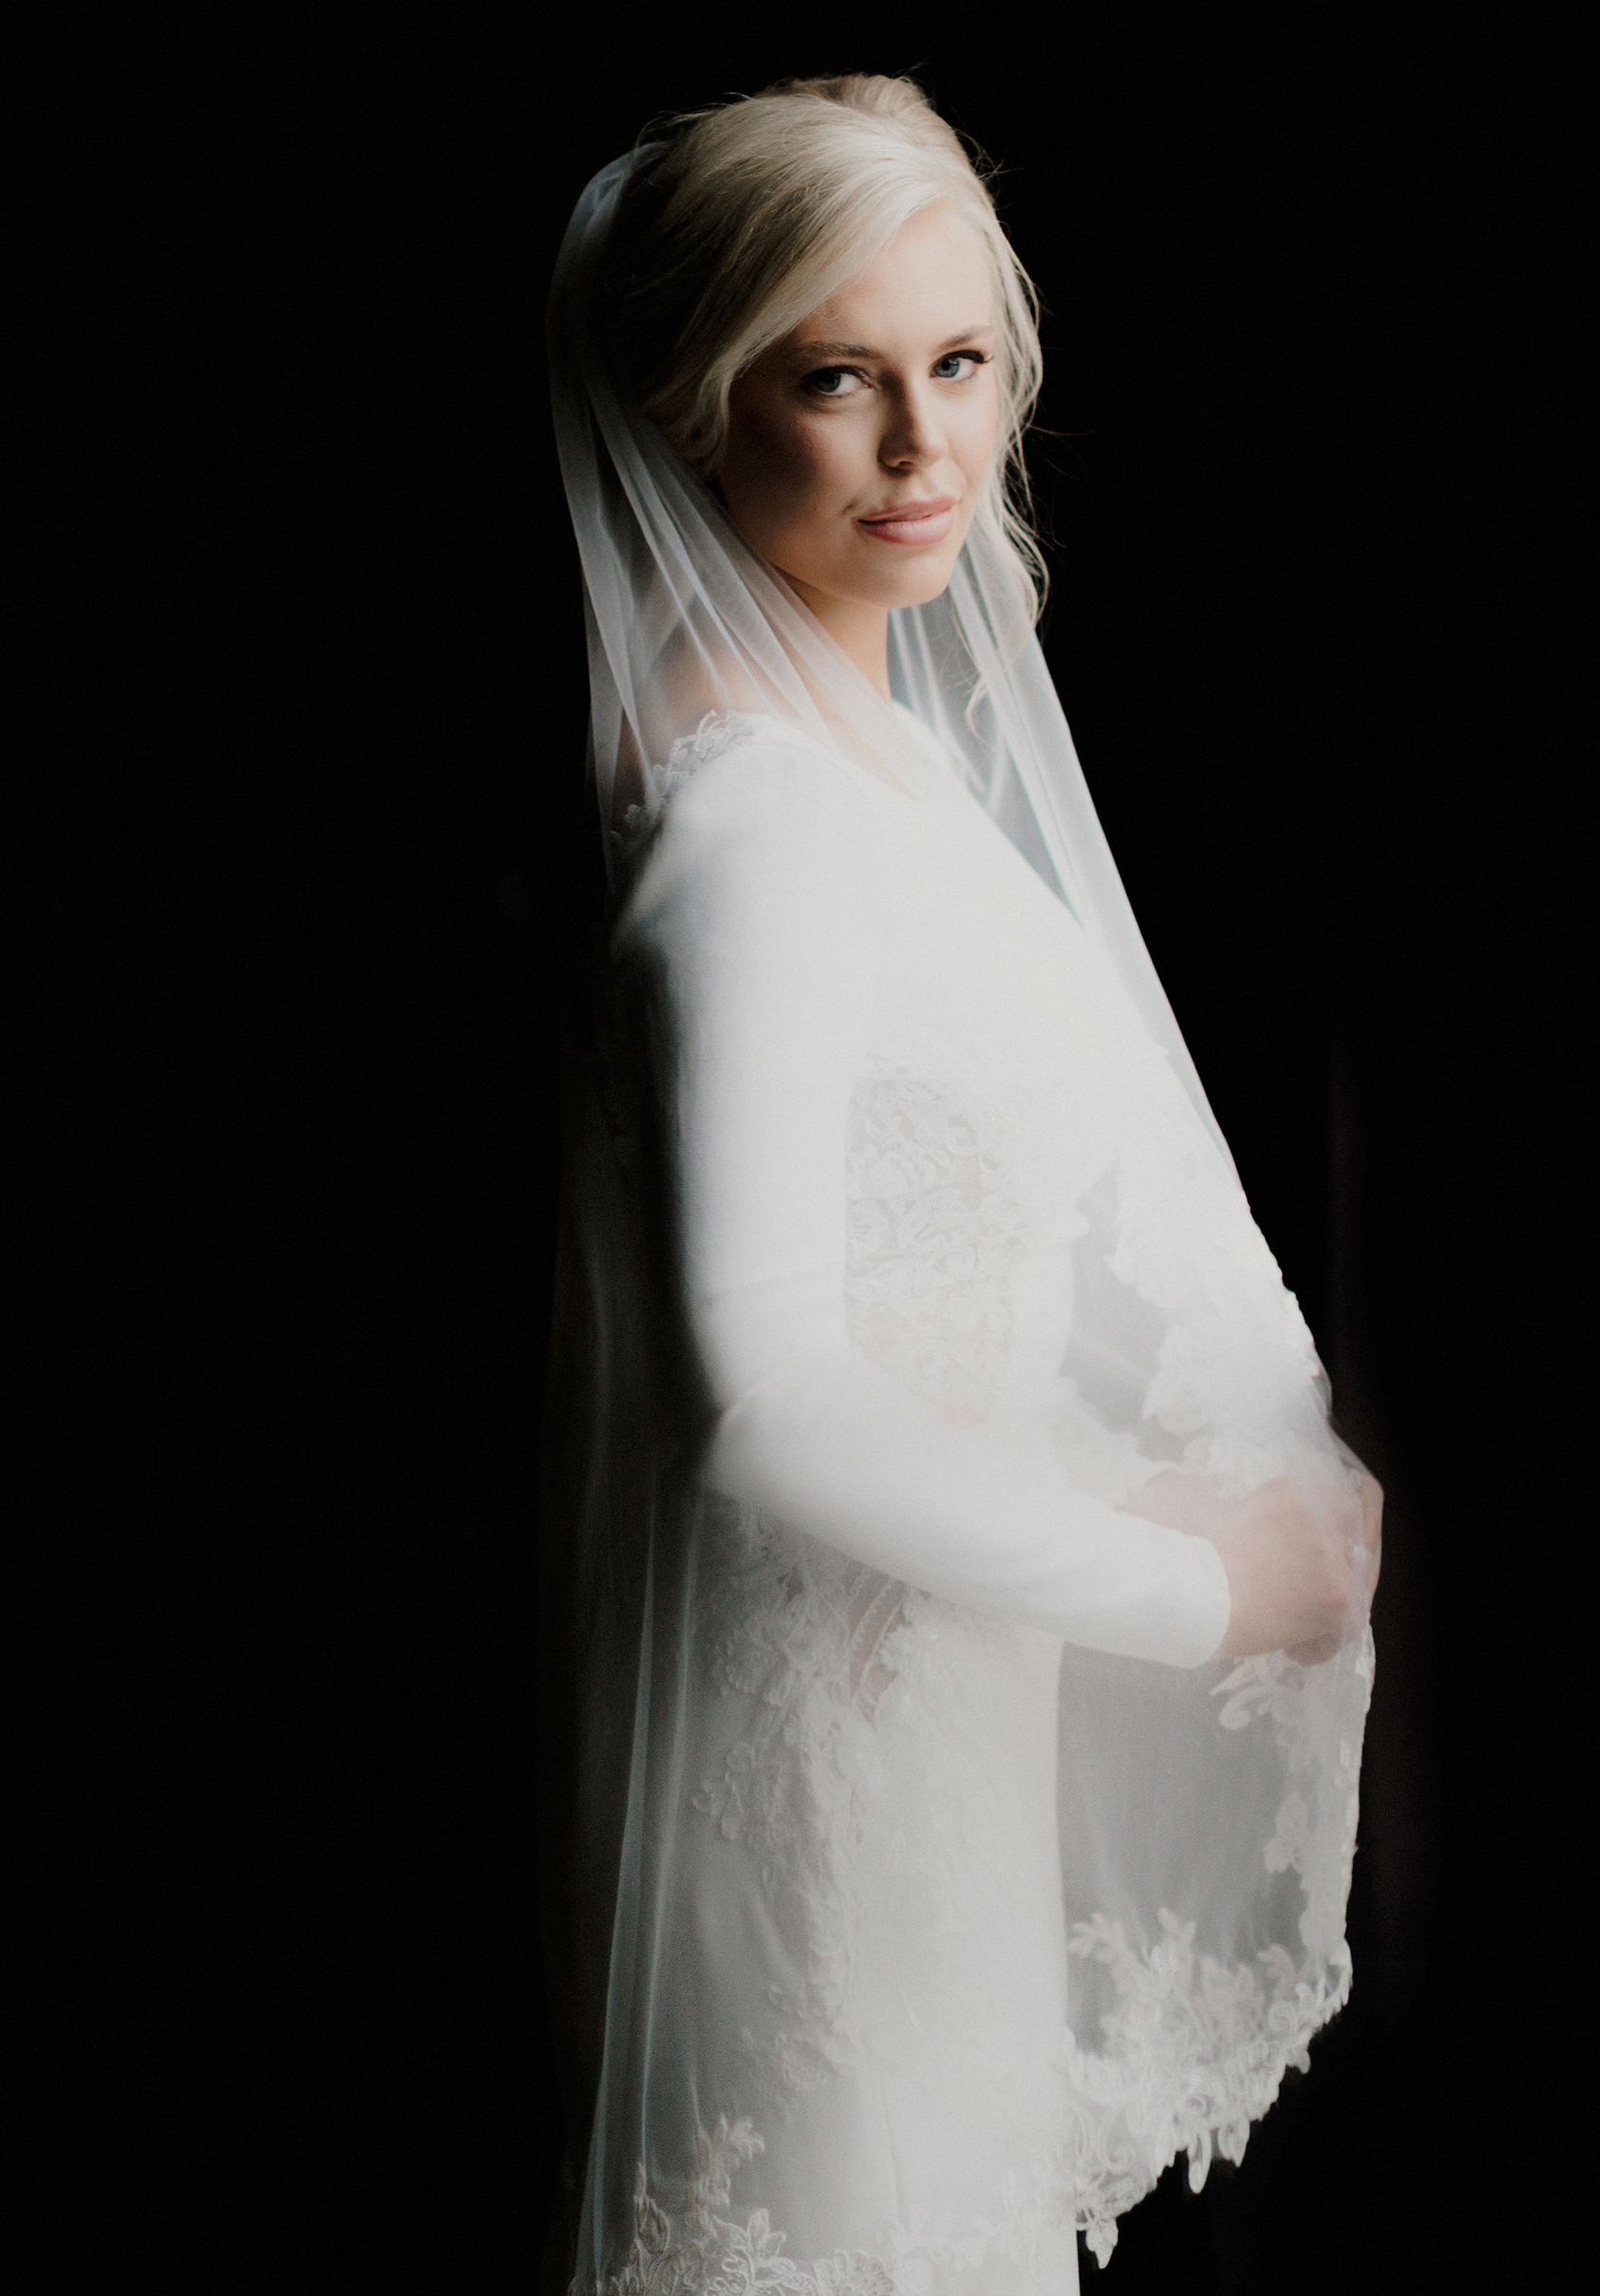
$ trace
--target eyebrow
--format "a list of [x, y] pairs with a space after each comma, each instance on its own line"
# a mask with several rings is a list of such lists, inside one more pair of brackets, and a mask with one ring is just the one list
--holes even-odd
[[[796, 354], [810, 357], [829, 357], [875, 358], [883, 355], [867, 345], [837, 340], [816, 340], [804, 342], [794, 346]], [[943, 355], [968, 342], [977, 335], [993, 331], [993, 321], [985, 321], [965, 329], [948, 338], [934, 355]]]

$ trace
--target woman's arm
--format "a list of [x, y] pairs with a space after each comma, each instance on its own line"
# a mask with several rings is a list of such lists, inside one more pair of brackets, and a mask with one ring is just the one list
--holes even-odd
[[1238, 1657], [1286, 1649], [1290, 1657], [1308, 1665], [1329, 1659], [1366, 1616], [1380, 1568], [1384, 1493], [1376, 1478], [1348, 1454], [1353, 1479], [1349, 1486], [1298, 1485], [1287, 1477], [1267, 1482], [1242, 1500], [1228, 1496], [1221, 1478], [1170, 1470], [1157, 1474], [1127, 1504], [1141, 1515], [1209, 1539], [1220, 1553], [1230, 1587], [1232, 1614], [1218, 1656]]
[[670, 1131], [676, 1156], [687, 1309], [720, 1417], [707, 1469], [717, 1485], [885, 1573], [966, 1606], [1007, 1615], [1108, 1651], [1194, 1666], [1215, 1652], [1230, 1620], [1227, 1574], [1209, 1542], [1120, 1511], [1072, 1485], [1047, 1441], [1005, 1440], [982, 1426], [960, 1430], [851, 1346], [845, 1318], [845, 1153], [852, 1091], [873, 1042], [875, 997], [895, 954], [888, 940], [885, 857], [875, 801], [821, 754], [752, 741], [712, 762], [675, 799], [622, 930], [653, 962], [666, 1007]]

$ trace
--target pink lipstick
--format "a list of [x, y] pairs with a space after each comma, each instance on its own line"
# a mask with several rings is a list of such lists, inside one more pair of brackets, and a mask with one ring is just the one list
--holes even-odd
[[952, 497], [936, 497], [900, 503], [881, 512], [857, 518], [856, 523], [866, 534], [884, 541], [912, 546], [934, 544], [946, 538], [951, 528], [956, 501]]

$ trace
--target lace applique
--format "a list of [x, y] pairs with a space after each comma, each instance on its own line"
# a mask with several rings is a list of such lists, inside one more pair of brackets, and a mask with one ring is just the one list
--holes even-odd
[[1308, 1671], [1282, 1651], [1244, 1659], [1214, 1689], [1211, 1695], [1226, 1700], [1217, 1716], [1221, 1726], [1228, 1731], [1243, 1731], [1257, 1718], [1269, 1718], [1291, 1771], [1301, 1769], [1313, 1756], [1302, 1695]]
[[749, 1508], [708, 1519], [712, 1547], [706, 1565], [712, 1680], [722, 1693], [742, 1692], [754, 1702], [753, 1728], [729, 1750], [720, 1776], [701, 1781], [692, 1804], [752, 1856], [798, 1983], [767, 1996], [781, 2022], [765, 2041], [746, 2032], [743, 2041], [768, 2101], [785, 2107], [854, 2059], [856, 1971], [852, 1948], [865, 1922], [856, 1891], [862, 1771], [872, 1765], [871, 1715], [893, 1674], [892, 1645], [909, 1606], [927, 1599]]
[[[752, 1854], [799, 1983], [769, 1995], [781, 2022], [764, 2040], [744, 2034], [766, 2100], [783, 2107], [853, 2061], [857, 2028], [858, 1946], [870, 1923], [860, 1903], [862, 1798], [877, 1770], [872, 1724], [897, 1674], [895, 1656], [930, 1598], [746, 1509], [722, 1519], [707, 1566], [713, 1682], [755, 1700], [754, 1725], [695, 1795], [695, 1806]], [[868, 1074], [855, 1095], [846, 1169], [849, 1225], [847, 1295], [854, 1343], [962, 1424], [987, 1414], [1007, 1369], [1011, 1320], [1006, 1286], [1024, 1245], [1022, 1214], [1002, 1184], [995, 1139], [935, 1088], [887, 1066]], [[706, 740], [721, 740], [725, 728], [706, 725]]]
[[[1222, 1727], [1234, 1732], [1269, 1719], [1293, 1784], [1279, 1805], [1263, 1860], [1268, 1873], [1295, 1873], [1307, 1900], [1299, 1927], [1308, 1967], [1325, 1964], [1329, 1974], [1312, 1985], [1282, 1944], [1259, 1952], [1256, 1968], [1227, 1967], [1194, 1950], [1195, 1926], [1161, 1910], [1162, 1940], [1142, 1956], [1130, 1946], [1122, 1926], [1100, 1915], [1072, 1927], [1068, 1952], [1105, 1965], [1116, 1989], [1116, 2005], [1101, 2021], [1105, 2050], [1092, 2054], [1066, 2041], [1074, 2085], [1099, 2111], [1084, 2117], [1079, 2132], [1077, 2176], [1080, 2226], [1102, 2264], [1116, 2243], [1116, 2218], [1135, 2203], [1179, 2151], [1188, 2150], [1190, 2185], [1199, 2191], [1214, 2151], [1234, 2163], [1242, 2159], [1251, 2125], [1271, 2108], [1289, 2066], [1308, 2070], [1308, 2043], [1348, 1998], [1352, 1963], [1342, 1932], [1359, 1818], [1359, 1739], [1342, 1735], [1332, 1775], [1317, 1764], [1312, 1704], [1338, 1705], [1352, 1680], [1369, 1693], [1374, 1670], [1371, 1631], [1325, 1666], [1306, 1669], [1281, 1652], [1245, 1660], [1216, 1686]], [[1339, 1822], [1319, 1835], [1313, 1803], [1321, 1791], [1337, 1797]]]
[[1330, 1957], [1330, 1982], [1306, 1983], [1286, 1949], [1275, 1946], [1257, 1956], [1261, 1972], [1229, 1967], [1193, 1951], [1195, 1926], [1162, 1910], [1163, 1938], [1143, 1956], [1132, 1949], [1120, 1924], [1099, 1917], [1073, 1927], [1068, 1951], [1105, 1964], [1115, 1985], [1118, 2004], [1102, 2022], [1110, 2047], [1106, 2056], [1081, 2051], [1067, 2037], [1074, 2084], [1096, 2112], [1082, 2115], [1076, 2169], [1078, 2222], [1099, 2261], [1105, 2264], [1117, 2241], [1117, 2217], [1137, 2202], [1179, 2151], [1188, 2150], [1191, 2189], [1201, 2189], [1214, 2152], [1233, 2162], [1242, 2160], [1251, 2125], [1272, 2105], [1288, 2067], [1308, 2069], [1308, 2043], [1348, 1998], [1350, 1957], [1341, 1945]]
[[[1268, 1873], [1294, 1872], [1301, 1879], [1307, 1904], [1299, 1924], [1301, 1938], [1312, 1957], [1331, 1957], [1344, 1951], [1343, 1916], [1349, 1891], [1359, 1814], [1360, 1727], [1374, 1678], [1374, 1643], [1369, 1627], [1359, 1641], [1326, 1665], [1308, 1669], [1280, 1652], [1246, 1659], [1212, 1693], [1225, 1700], [1218, 1718], [1225, 1730], [1243, 1730], [1258, 1718], [1269, 1719], [1289, 1777], [1300, 1780], [1282, 1798], [1264, 1854]], [[1325, 1794], [1332, 1798], [1338, 1822], [1324, 1829], [1317, 1825], [1315, 1804]], [[1346, 1725], [1334, 1739], [1327, 1724], [1334, 1714], [1342, 1714]], [[1331, 1743], [1335, 1749], [1331, 1765], [1318, 1759], [1316, 1747]], [[1359, 1703], [1350, 1701], [1350, 1687], [1358, 1689]]]
[[933, 1086], [884, 1063], [864, 1076], [854, 1095], [846, 1163], [848, 1257], [845, 1289], [851, 1339], [867, 1356], [940, 1407], [957, 1424], [970, 1424], [988, 1415], [1007, 1377], [1012, 1328], [1009, 1278], [1027, 1243], [1024, 1212], [1004, 1177], [995, 1123], [984, 1124]]
[[668, 802], [703, 766], [723, 755], [758, 726], [766, 726], [788, 743], [802, 738], [796, 729], [751, 712], [706, 712], [691, 734], [682, 736], [671, 744], [665, 764], [645, 763], [641, 770], [644, 798], [624, 810], [620, 828], [612, 830], [612, 840], [620, 859], [631, 866], [638, 861], [659, 828]]
[[[646, 2167], [637, 2167], [633, 2208], [635, 2232], [625, 2266], [602, 2283], [598, 2296], [927, 2296], [933, 2267], [977, 2269], [1002, 2259], [1038, 2268], [1037, 2241], [1045, 2231], [1064, 2231], [1073, 2218], [1070, 2197], [1059, 2168], [1037, 2164], [1031, 2176], [1012, 2171], [996, 2197], [1001, 2213], [974, 2221], [968, 2233], [913, 2232], [898, 2222], [884, 2225], [881, 2254], [842, 2249], [806, 2265], [785, 2254], [786, 2234], [772, 2226], [767, 2209], [753, 2209], [743, 2226], [721, 2212], [732, 2207], [732, 2183], [740, 2168], [764, 2150], [763, 2140], [746, 2117], [730, 2124], [725, 2117], [710, 2136], [700, 2132], [681, 2224], [651, 2195]], [[573, 2281], [568, 2296], [579, 2296], [579, 2283]]]
[[1228, 1967], [1194, 1950], [1195, 1926], [1163, 1910], [1161, 1941], [1142, 1956], [1130, 1947], [1121, 1925], [1101, 1917], [1074, 1926], [1068, 1950], [1107, 1966], [1118, 2004], [1103, 2022], [1111, 2054], [1089, 2055], [1064, 2036], [1073, 2094], [1057, 2160], [1008, 2174], [995, 2198], [1001, 2211], [960, 2237], [919, 2238], [901, 2226], [884, 2228], [891, 2260], [843, 2250], [808, 2268], [784, 2255], [785, 2236], [757, 2209], [743, 2227], [718, 2212], [730, 2207], [733, 2174], [765, 2147], [750, 2120], [720, 2121], [712, 2136], [700, 2135], [681, 2228], [650, 2195], [643, 2164], [635, 2173], [635, 2237], [625, 2268], [604, 2283], [603, 2296], [753, 2296], [758, 2287], [798, 2296], [912, 2296], [934, 2260], [977, 2267], [995, 2256], [1021, 2257], [1043, 2231], [1073, 2222], [1102, 2267], [1116, 2247], [1119, 2218], [1142, 2198], [1176, 2154], [1187, 2149], [1191, 2189], [1201, 2190], [1214, 2156], [1242, 2161], [1251, 2126], [1271, 2107], [1288, 2068], [1308, 2069], [1308, 2042], [1348, 1998], [1351, 1964], [1343, 1947], [1330, 1956], [1329, 1977], [1311, 1986], [1281, 1946], [1258, 1954], [1259, 1971]]
[[737, 2169], [765, 2148], [748, 2118], [730, 2123], [724, 2117], [710, 2136], [700, 2133], [682, 2223], [677, 2226], [649, 2193], [646, 2168], [640, 2163], [635, 2181], [634, 2235], [626, 2265], [603, 2283], [602, 2296], [756, 2296], [756, 2291], [781, 2291], [782, 2296], [895, 2296], [895, 2279], [880, 2260], [867, 2253], [839, 2251], [806, 2268], [783, 2254], [785, 2233], [772, 2229], [766, 2210], [754, 2210], [744, 2227], [719, 2212], [731, 2206], [731, 2183]]
[[[784, 2112], [827, 2078], [856, 2070], [914, 2000], [937, 2000], [957, 1984], [971, 2008], [958, 2028], [921, 2030], [916, 2047], [946, 2049], [939, 2078], [1006, 2098], [1011, 2061], [990, 2043], [988, 1992], [1033, 1945], [1010, 1948], [1033, 1913], [1027, 1884], [1012, 1881], [1015, 1816], [1006, 1780], [993, 1776], [993, 1745], [1026, 1727], [1008, 1702], [1028, 1697], [1015, 1666], [1013, 1628], [885, 1578], [753, 1510], [732, 1509], [711, 1521], [701, 1565], [710, 1623], [706, 1668], [718, 1690], [748, 1701], [734, 1744], [693, 1792], [691, 1803], [749, 1857], [782, 1950], [783, 1969], [771, 1971], [759, 2033], [743, 2030], [742, 2046], [766, 2101]], [[918, 1793], [915, 1781], [938, 1778], [946, 1793]]]
[[873, 1719], [879, 1699], [894, 1680], [894, 1669], [881, 1661], [887, 1637], [906, 1619], [907, 1586], [863, 1565], [854, 1565], [850, 1586], [850, 1636], [847, 1664], [847, 1691], [851, 1702], [868, 1722]]

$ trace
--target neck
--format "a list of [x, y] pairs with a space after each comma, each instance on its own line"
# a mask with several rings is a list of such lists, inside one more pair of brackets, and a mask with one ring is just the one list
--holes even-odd
[[786, 573], [783, 578], [853, 663], [886, 700], [891, 700], [887, 656], [888, 609], [839, 597], [817, 590]]

